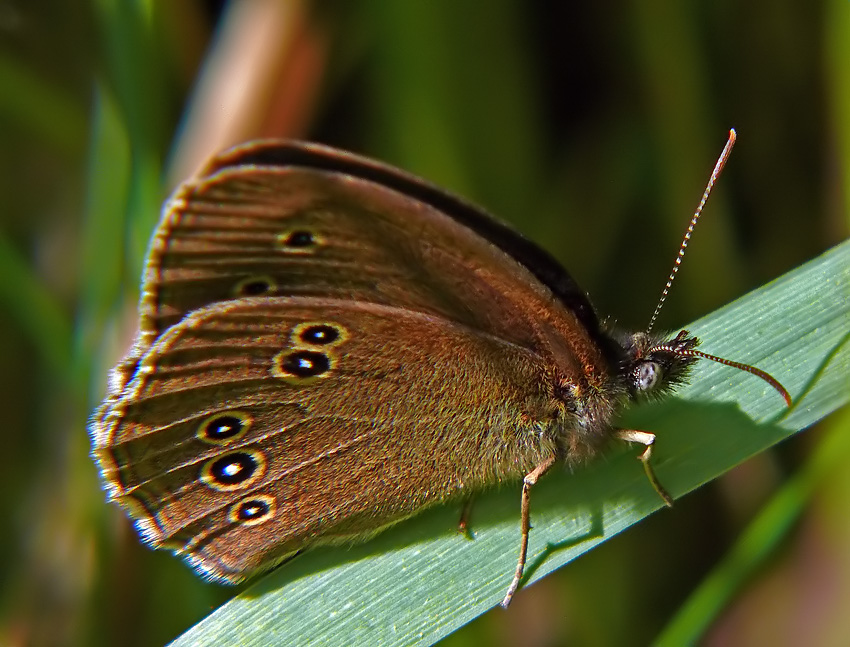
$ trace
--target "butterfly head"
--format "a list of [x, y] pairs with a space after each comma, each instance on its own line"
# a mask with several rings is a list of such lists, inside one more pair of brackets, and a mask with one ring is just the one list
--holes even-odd
[[691, 366], [697, 361], [699, 355], [693, 351], [699, 344], [699, 339], [690, 335], [687, 330], [682, 330], [672, 340], [662, 340], [644, 333], [636, 333], [627, 337], [624, 344], [626, 357], [621, 367], [621, 375], [625, 376], [629, 393], [633, 398], [662, 396], [686, 380]]
[[699, 359], [707, 359], [755, 375], [773, 387], [790, 407], [792, 402], [789, 393], [776, 379], [766, 372], [756, 367], [702, 352], [696, 349], [700, 341], [686, 330], [681, 330], [673, 339], [665, 341], [654, 338], [646, 333], [636, 333], [625, 338], [622, 343], [626, 355], [621, 364], [620, 375], [625, 377], [627, 389], [632, 398], [663, 396], [678, 385], [686, 382], [691, 366]]

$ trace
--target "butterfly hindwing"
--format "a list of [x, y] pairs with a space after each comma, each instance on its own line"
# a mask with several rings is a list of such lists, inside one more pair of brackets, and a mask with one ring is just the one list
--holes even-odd
[[[155, 545], [167, 545], [186, 555], [211, 577], [230, 580], [269, 566], [297, 548], [312, 543], [349, 539], [409, 515], [421, 507], [493, 481], [493, 474], [523, 475], [542, 451], [555, 452], [534, 430], [534, 423], [547, 416], [540, 358], [526, 349], [440, 317], [379, 304], [313, 297], [241, 298], [198, 310], [165, 332], [142, 358], [136, 374], [104, 421], [108, 430], [96, 451], [115, 498], [130, 509], [145, 537]], [[256, 548], [246, 553], [237, 548], [247, 544]], [[497, 400], [479, 394], [499, 392]], [[381, 451], [364, 451], [367, 444]], [[479, 389], [464, 388], [473, 381]]]

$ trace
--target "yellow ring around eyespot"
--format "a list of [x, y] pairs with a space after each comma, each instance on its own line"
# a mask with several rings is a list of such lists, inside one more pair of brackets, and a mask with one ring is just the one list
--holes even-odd
[[[232, 505], [228, 512], [228, 517], [231, 523], [238, 524], [242, 526], [251, 526], [260, 524], [273, 517], [276, 512], [276, 501], [274, 497], [263, 494], [250, 496]], [[268, 507], [267, 512], [260, 516], [255, 518], [246, 520], [238, 518], [239, 510], [243, 504], [254, 501], [265, 503]]]
[[[276, 238], [276, 244], [278, 248], [287, 253], [302, 255], [306, 255], [315, 253], [316, 249], [324, 244], [324, 238], [314, 231], [307, 229], [294, 229], [284, 231], [278, 234]], [[306, 233], [310, 235], [311, 239], [309, 245], [299, 246], [294, 246], [286, 242], [288, 238], [296, 233]]]
[[[238, 491], [249, 487], [257, 482], [265, 474], [267, 463], [263, 453], [255, 449], [242, 448], [220, 454], [209, 459], [205, 462], [201, 470], [200, 478], [202, 482], [212, 489], [219, 491]], [[237, 456], [239, 455], [246, 455], [253, 459], [255, 466], [253, 473], [246, 479], [237, 483], [229, 484], [220, 482], [212, 473], [212, 469], [217, 462], [232, 456]]]
[[[287, 383], [298, 386], [308, 385], [329, 377], [336, 367], [337, 359], [331, 352], [321, 352], [313, 349], [314, 347], [288, 348], [276, 354], [272, 359], [271, 372], [272, 376], [282, 380]], [[301, 352], [313, 352], [326, 358], [328, 362], [328, 367], [320, 373], [315, 375], [300, 376], [291, 372], [287, 371], [282, 368], [282, 363], [288, 356]]]
[[[277, 288], [277, 283], [271, 276], [265, 275], [252, 275], [242, 279], [236, 283], [232, 289], [232, 294], [235, 297], [260, 296], [275, 292]], [[266, 283], [268, 287], [262, 292], [255, 294], [249, 294], [243, 293], [243, 290], [248, 284], [260, 282]]]
[[[231, 410], [218, 413], [202, 421], [197, 430], [195, 435], [203, 442], [212, 445], [221, 446], [233, 442], [242, 438], [253, 424], [253, 417], [243, 411], [235, 410]], [[228, 417], [238, 418], [242, 422], [242, 427], [238, 433], [231, 437], [222, 439], [216, 439], [208, 437], [203, 433], [210, 425], [216, 421]]]
[[[290, 335], [290, 342], [294, 348], [305, 348], [313, 350], [317, 350], [331, 348], [338, 346], [346, 341], [349, 337], [349, 331], [342, 325], [332, 321], [311, 321], [299, 324], [294, 327]], [[313, 343], [301, 340], [299, 337], [305, 330], [317, 326], [327, 327], [335, 329], [339, 336], [331, 342], [320, 344]]]

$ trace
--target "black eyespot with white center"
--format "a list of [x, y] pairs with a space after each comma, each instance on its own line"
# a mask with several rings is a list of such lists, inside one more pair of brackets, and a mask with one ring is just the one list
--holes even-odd
[[294, 326], [290, 335], [290, 343], [296, 349], [323, 351], [330, 348], [339, 346], [348, 339], [349, 333], [343, 325], [333, 321], [307, 321]]
[[214, 415], [204, 420], [198, 428], [196, 435], [200, 440], [213, 445], [223, 445], [243, 437], [252, 424], [252, 418], [246, 413], [239, 411], [230, 411]]
[[243, 489], [255, 483], [263, 474], [265, 470], [265, 460], [259, 451], [251, 449], [242, 449], [228, 452], [213, 458], [204, 463], [201, 473], [201, 480], [211, 488], [222, 491], [229, 491]]
[[248, 526], [260, 524], [274, 516], [276, 507], [274, 498], [267, 495], [255, 495], [238, 502], [231, 507], [228, 514], [229, 518], [232, 523]]
[[306, 328], [300, 332], [299, 339], [306, 344], [317, 345], [327, 345], [332, 344], [340, 338], [340, 333], [335, 327], [326, 325], [314, 325]]
[[285, 351], [277, 355], [275, 365], [280, 377], [290, 377], [303, 379], [320, 377], [330, 371], [332, 364], [330, 357], [324, 353], [311, 350], [300, 349], [291, 351]]
[[307, 327], [300, 331], [299, 338], [304, 343], [318, 346], [323, 345], [328, 345], [332, 344], [340, 338], [340, 334], [339, 330], [332, 326], [319, 324]]

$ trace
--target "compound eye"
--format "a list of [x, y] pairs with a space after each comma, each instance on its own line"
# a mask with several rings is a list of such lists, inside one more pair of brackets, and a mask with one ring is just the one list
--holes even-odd
[[661, 373], [661, 368], [658, 363], [650, 361], [644, 361], [637, 366], [634, 373], [636, 390], [643, 392], [651, 391], [658, 383]]

